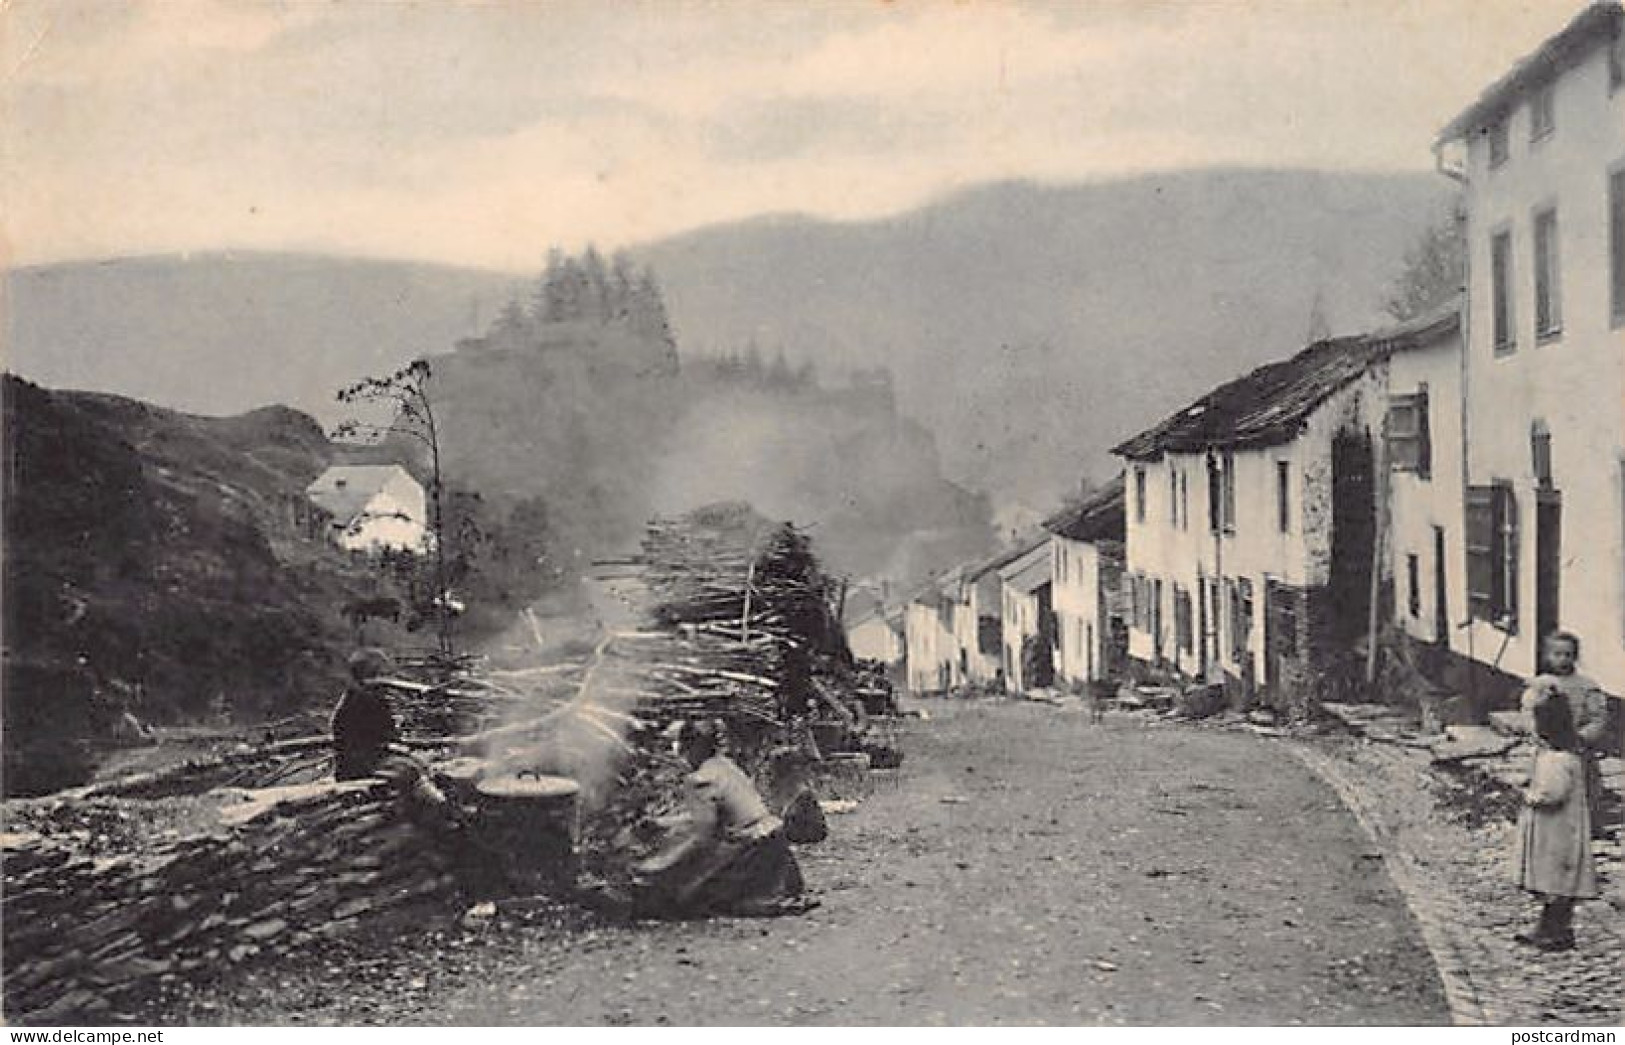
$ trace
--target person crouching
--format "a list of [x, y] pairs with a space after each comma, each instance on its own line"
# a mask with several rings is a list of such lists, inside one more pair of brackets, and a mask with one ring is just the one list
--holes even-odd
[[1599, 896], [1592, 859], [1588, 802], [1580, 745], [1569, 704], [1550, 689], [1541, 691], [1531, 703], [1537, 745], [1519, 824], [1517, 885], [1541, 898], [1543, 905], [1537, 927], [1514, 938], [1519, 942], [1546, 951], [1568, 950], [1574, 946], [1572, 920], [1575, 901]]
[[799, 900], [806, 885], [785, 834], [783, 820], [772, 814], [752, 781], [721, 749], [721, 729], [710, 721], [685, 722], [678, 739], [679, 752], [693, 769], [684, 782], [690, 822], [666, 847], [635, 867], [642, 889], [638, 907], [652, 914], [689, 918], [713, 914], [759, 915], [798, 913], [814, 905]]

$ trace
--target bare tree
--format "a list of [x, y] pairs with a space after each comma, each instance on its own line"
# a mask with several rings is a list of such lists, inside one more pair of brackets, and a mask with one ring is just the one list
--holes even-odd
[[1426, 313], [1443, 304], [1462, 292], [1465, 278], [1465, 222], [1461, 202], [1454, 201], [1442, 217], [1422, 231], [1405, 255], [1402, 269], [1391, 285], [1382, 307], [1396, 320], [1404, 321]]
[[342, 421], [334, 430], [335, 439], [370, 438], [374, 443], [394, 435], [418, 442], [427, 452], [431, 471], [430, 492], [433, 592], [426, 610], [434, 619], [438, 653], [448, 659], [452, 652], [450, 628], [449, 595], [446, 589], [447, 566], [444, 527], [444, 492], [439, 435], [429, 390], [432, 372], [428, 361], [419, 359], [384, 377], [369, 377], [338, 391], [337, 401], [350, 405], [373, 405], [394, 411], [389, 423], [379, 424], [353, 419]]

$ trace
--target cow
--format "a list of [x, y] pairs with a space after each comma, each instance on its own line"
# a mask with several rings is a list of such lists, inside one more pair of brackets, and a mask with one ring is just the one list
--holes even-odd
[[364, 624], [370, 620], [387, 620], [393, 623], [399, 623], [403, 613], [403, 606], [399, 599], [389, 596], [376, 597], [352, 600], [343, 607], [342, 613], [356, 631], [360, 632]]

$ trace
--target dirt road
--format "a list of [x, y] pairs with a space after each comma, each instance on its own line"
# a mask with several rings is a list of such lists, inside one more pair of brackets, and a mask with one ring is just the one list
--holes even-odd
[[206, 1022], [536, 1024], [1410, 1024], [1446, 1022], [1446, 1010], [1433, 965], [1378, 855], [1329, 790], [1298, 763], [1252, 735], [1152, 725], [1116, 716], [1100, 727], [1045, 705], [939, 703], [907, 733], [908, 760], [899, 779], [849, 814], [833, 818], [831, 841], [803, 851], [808, 880], [822, 892], [823, 907], [799, 918], [626, 926], [561, 925], [524, 916], [476, 930], [452, 929], [308, 967], [262, 970], [220, 995], [192, 998], [174, 1018]]

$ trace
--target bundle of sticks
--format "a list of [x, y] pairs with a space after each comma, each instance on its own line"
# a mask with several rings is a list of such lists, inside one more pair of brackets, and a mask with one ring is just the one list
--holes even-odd
[[790, 524], [773, 524], [742, 504], [707, 507], [677, 519], [654, 519], [648, 526], [636, 564], [640, 567], [646, 630], [620, 636], [613, 649], [620, 679], [636, 688], [641, 716], [667, 720], [701, 715], [773, 725], [804, 711], [816, 660], [844, 653], [832, 603], [837, 586], [813, 556], [810, 539]]

